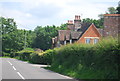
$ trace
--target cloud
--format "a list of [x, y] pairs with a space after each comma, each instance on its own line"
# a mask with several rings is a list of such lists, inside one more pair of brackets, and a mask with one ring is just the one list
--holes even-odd
[[50, 25], [59, 25], [63, 23], [66, 23], [67, 20], [72, 20], [74, 19], [74, 15], [81, 15], [81, 18], [91, 18], [96, 19], [98, 18], [98, 14], [105, 13], [105, 12], [107, 9], [107, 8], [112, 6], [115, 7], [118, 5], [118, 1], [120, 0], [58, 0], [60, 1], [56, 0], [0, 0], [0, 12], [3, 14], [0, 14], [1, 15], [6, 17], [10, 17], [15, 19], [15, 20], [18, 24], [18, 28], [32, 29], [32, 30], [38, 25], [43, 25], [41, 26]]

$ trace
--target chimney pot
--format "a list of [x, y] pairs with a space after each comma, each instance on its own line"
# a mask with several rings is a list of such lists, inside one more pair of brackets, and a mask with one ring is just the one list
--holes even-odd
[[68, 24], [73, 24], [73, 21], [72, 20], [68, 20]]
[[75, 20], [80, 20], [80, 15], [75, 15]]

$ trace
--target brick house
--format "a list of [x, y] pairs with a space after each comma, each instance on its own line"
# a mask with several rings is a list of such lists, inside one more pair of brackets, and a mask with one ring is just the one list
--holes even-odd
[[53, 47], [58, 47], [62, 45], [70, 44], [75, 42], [80, 43], [94, 44], [98, 42], [100, 40], [101, 34], [103, 32], [99, 32], [101, 31], [101, 29], [97, 29], [95, 25], [93, 23], [91, 24], [82, 23], [79, 15], [76, 15], [74, 20], [74, 24], [72, 20], [68, 20], [67, 26], [67, 30], [58, 30], [58, 36], [54, 38], [52, 38]]
[[110, 36], [114, 37], [118, 37], [119, 31], [120, 33], [119, 27], [120, 29], [120, 14], [104, 14], [104, 27], [103, 36], [106, 37]]

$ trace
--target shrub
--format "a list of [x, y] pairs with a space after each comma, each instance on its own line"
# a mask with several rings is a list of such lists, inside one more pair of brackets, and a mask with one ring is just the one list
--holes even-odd
[[37, 64], [44, 64], [44, 58], [36, 53], [31, 53], [30, 56], [29, 62]]
[[20, 60], [28, 61], [30, 58], [30, 54], [35, 52], [34, 51], [32, 48], [28, 48], [24, 49], [15, 53], [16, 58], [18, 56]]
[[30, 55], [30, 62], [40, 64], [46, 64], [50, 65], [53, 61], [54, 59], [55, 51], [53, 50], [48, 50], [46, 51], [41, 53], [37, 52], [35, 52], [31, 54]]
[[93, 45], [83, 44], [73, 44], [64, 46], [55, 51], [56, 54], [54, 58], [55, 58], [50, 68], [51, 69], [58, 72], [74, 77], [84, 79], [117, 79], [118, 77], [118, 54], [119, 49], [120, 51], [118, 41], [117, 39], [109, 38], [110, 39], [105, 39], [101, 40], [98, 44]]

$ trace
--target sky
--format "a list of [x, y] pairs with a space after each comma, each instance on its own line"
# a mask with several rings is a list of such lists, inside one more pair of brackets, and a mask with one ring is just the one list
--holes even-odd
[[8, 18], [14, 18], [18, 26], [18, 29], [22, 29], [33, 30], [38, 26], [42, 26], [53, 25], [60, 26], [62, 24], [67, 23], [68, 20], [74, 20], [74, 16], [76, 15], [80, 15], [81, 17], [81, 19], [87, 18], [98, 19], [98, 15], [100, 14], [104, 14], [107, 10], [108, 7], [117, 7], [120, 0], [0, 0], [0, 16], [2, 16]]

